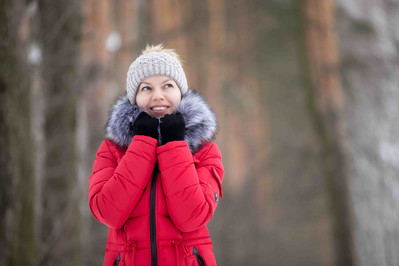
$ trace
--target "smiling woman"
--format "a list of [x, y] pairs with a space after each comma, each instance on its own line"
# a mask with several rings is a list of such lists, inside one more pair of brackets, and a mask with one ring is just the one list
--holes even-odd
[[220, 151], [213, 141], [217, 128], [216, 117], [204, 99], [197, 93], [188, 89], [186, 77], [177, 54], [158, 45], [147, 47], [143, 54], [132, 63], [127, 74], [127, 94], [118, 100], [112, 110], [106, 128], [107, 139], [103, 141], [98, 151], [90, 179], [89, 198], [90, 209], [96, 218], [109, 227], [108, 241], [105, 254], [104, 265], [216, 265], [212, 244], [206, 224], [212, 217], [222, 195], [222, 182], [224, 173]]

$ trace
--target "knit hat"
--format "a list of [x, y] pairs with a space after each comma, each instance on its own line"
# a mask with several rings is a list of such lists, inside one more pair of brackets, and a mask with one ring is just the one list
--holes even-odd
[[155, 46], [147, 46], [142, 55], [140, 56], [131, 64], [127, 73], [127, 84], [126, 86], [127, 96], [131, 104], [136, 105], [136, 96], [137, 90], [141, 82], [150, 76], [159, 75], [167, 76], [173, 79], [180, 88], [182, 95], [186, 94], [188, 90], [188, 86], [186, 77], [184, 71], [176, 53], [171, 50], [163, 49], [162, 45]]

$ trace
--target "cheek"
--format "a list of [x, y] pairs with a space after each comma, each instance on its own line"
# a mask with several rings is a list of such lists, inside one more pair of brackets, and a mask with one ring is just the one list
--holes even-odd
[[173, 104], [175, 110], [180, 103], [181, 101], [181, 96], [180, 95], [173, 98]]
[[144, 97], [137, 95], [136, 98], [136, 103], [139, 108], [144, 109], [146, 105], [146, 102], [145, 97]]
[[179, 88], [178, 91], [175, 93], [174, 98], [174, 102], [175, 106], [177, 106], [180, 104], [182, 97], [182, 95]]
[[173, 97], [173, 98], [169, 100], [171, 104], [171, 109], [170, 107], [169, 113], [173, 113], [177, 108], [181, 101], [180, 95], [179, 97]]
[[176, 102], [176, 106], [178, 106], [179, 105], [181, 101], [181, 97], [179, 97]]

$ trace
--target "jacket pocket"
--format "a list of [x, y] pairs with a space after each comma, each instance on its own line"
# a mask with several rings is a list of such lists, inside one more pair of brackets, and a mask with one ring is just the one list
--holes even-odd
[[215, 177], [217, 185], [219, 189], [221, 199], [222, 198], [223, 198], [222, 180], [222, 179], [219, 173], [215, 167], [212, 167], [212, 171]]
[[204, 266], [206, 265], [205, 262], [201, 256], [198, 251], [194, 246], [193, 248], [193, 254], [187, 257], [186, 258], [186, 265], [189, 266]]
[[205, 263], [203, 259], [196, 248], [194, 246], [193, 249], [193, 253], [196, 257], [196, 259], [198, 263], [199, 266], [205, 266]]
[[120, 252], [114, 262], [113, 266], [118, 266], [120, 261]]

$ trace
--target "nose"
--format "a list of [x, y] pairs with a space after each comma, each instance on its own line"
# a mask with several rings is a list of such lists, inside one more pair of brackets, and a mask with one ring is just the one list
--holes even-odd
[[157, 87], [157, 89], [156, 87], [153, 91], [152, 99], [155, 100], [163, 100], [164, 98], [164, 94], [162, 90], [162, 89]]

